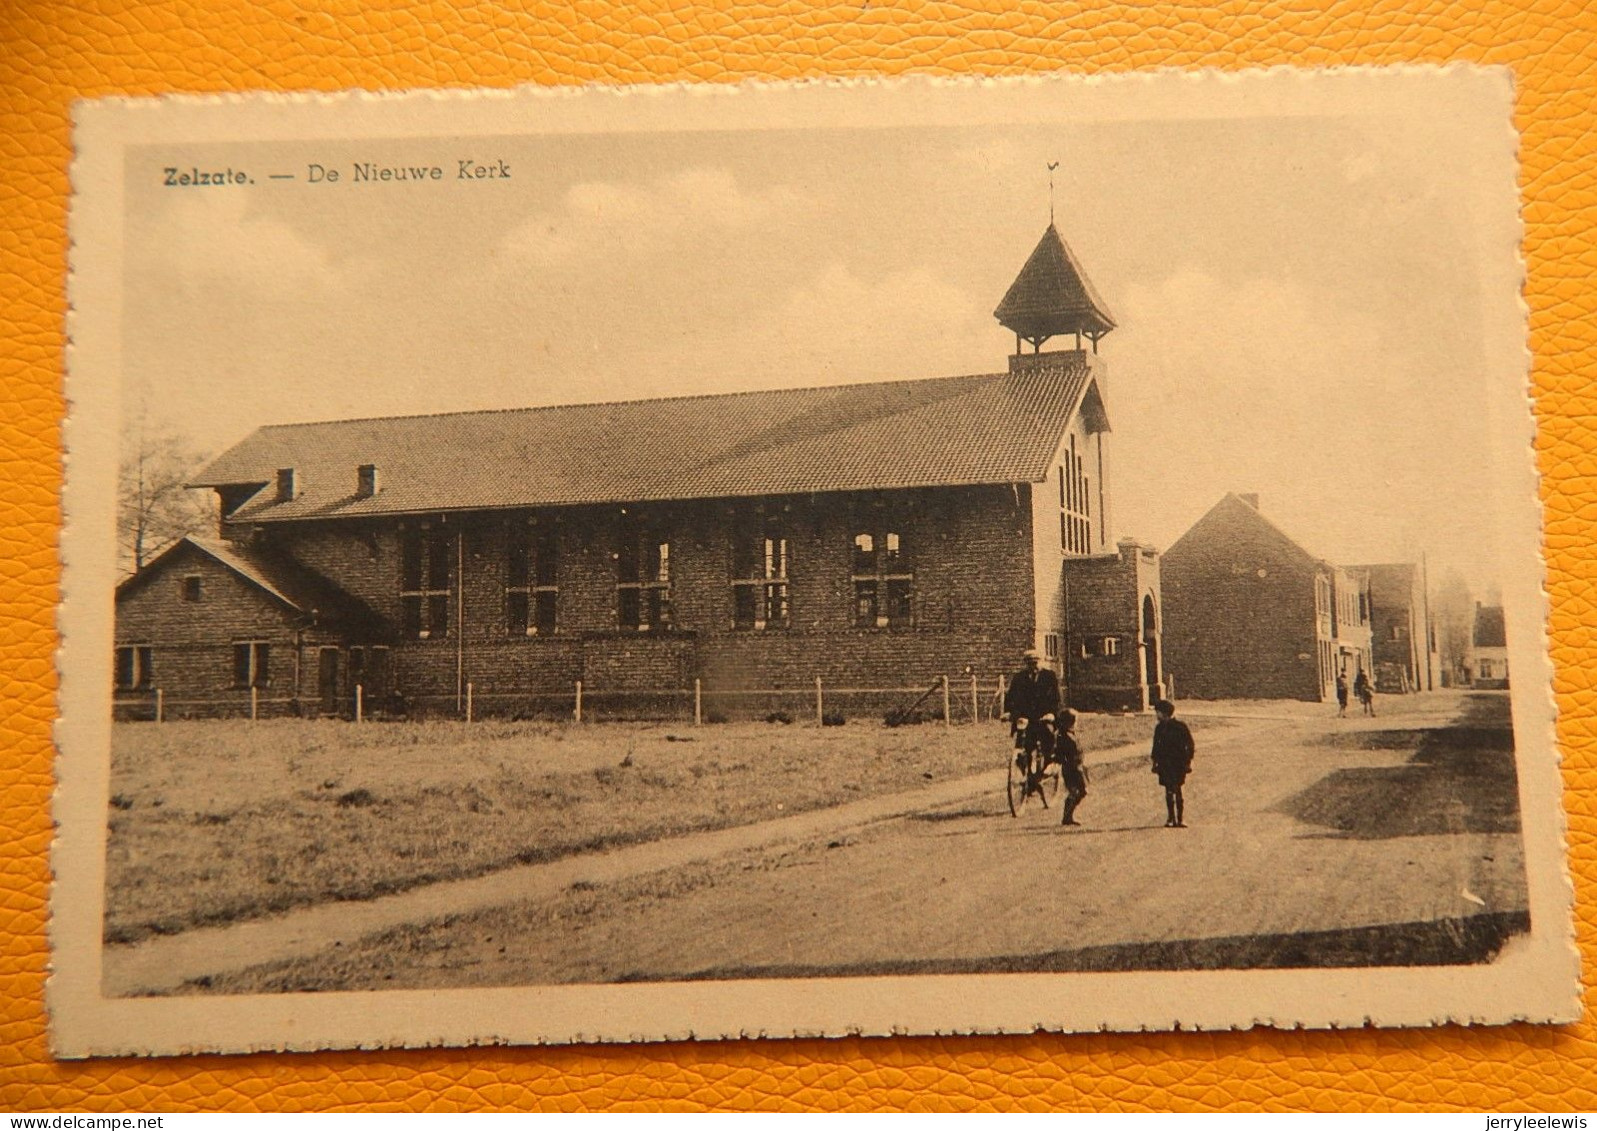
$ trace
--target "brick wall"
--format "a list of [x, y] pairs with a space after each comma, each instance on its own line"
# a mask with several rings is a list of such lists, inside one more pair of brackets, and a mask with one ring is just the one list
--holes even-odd
[[[151, 648], [151, 674], [149, 691], [116, 691], [114, 708], [118, 717], [154, 717], [154, 689], [162, 690], [167, 717], [198, 717], [248, 713], [251, 689], [234, 684], [234, 642], [245, 640], [264, 641], [268, 644], [266, 685], [257, 689], [262, 715], [297, 713], [303, 708], [298, 700], [315, 686], [314, 658], [316, 646], [329, 638], [326, 633], [299, 627], [304, 618], [209, 556], [191, 548], [180, 548], [117, 599], [115, 645]], [[183, 583], [189, 576], [200, 579], [200, 600], [184, 600]]]
[[[446, 638], [396, 642], [393, 652], [393, 685], [413, 709], [454, 711], [458, 686], [471, 682], [475, 706], [484, 713], [519, 713], [567, 697], [582, 678], [586, 695], [651, 687], [689, 688], [699, 678], [708, 692], [753, 688], [813, 689], [815, 676], [837, 687], [910, 687], [948, 674], [967, 697], [969, 671], [988, 681], [1015, 668], [1035, 634], [1030, 487], [1021, 485], [802, 496], [762, 500], [718, 500], [407, 519], [463, 540], [454, 560], [464, 562], [464, 638], [455, 604]], [[253, 535], [322, 574], [398, 626], [400, 521], [267, 526]], [[733, 533], [744, 528], [758, 506], [769, 529], [788, 540], [790, 625], [756, 630], [734, 628]], [[672, 626], [667, 631], [639, 632], [618, 625], [617, 564], [624, 511], [670, 538]], [[507, 623], [506, 572], [510, 529], [536, 517], [537, 529], [553, 529], [557, 552], [557, 629], [551, 634], [511, 633]], [[902, 536], [913, 575], [911, 626], [859, 628], [854, 622], [853, 539], [862, 530], [879, 537], [888, 529]]]
[[[398, 527], [394, 524], [364, 520], [342, 523], [310, 523], [262, 527], [257, 536], [260, 543], [300, 563], [362, 601], [384, 618], [396, 622], [399, 614]], [[224, 525], [224, 536], [243, 537], [248, 532]]]
[[[1150, 548], [1128, 540], [1120, 544], [1115, 554], [1065, 560], [1063, 570], [1069, 630], [1064, 640], [1066, 699], [1073, 708], [1100, 711], [1142, 711], [1163, 694], [1161, 620], [1163, 603], [1160, 556]], [[1151, 649], [1144, 646], [1144, 613], [1151, 611], [1154, 631]]]
[[1316, 627], [1315, 582], [1319, 565], [1242, 501], [1229, 495], [1165, 553], [1162, 560], [1164, 665], [1177, 696], [1185, 698], [1284, 698], [1317, 701], [1322, 698]]

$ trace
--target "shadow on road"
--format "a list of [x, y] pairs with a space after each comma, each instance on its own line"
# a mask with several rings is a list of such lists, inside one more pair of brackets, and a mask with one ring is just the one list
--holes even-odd
[[1484, 914], [1470, 917], [1292, 934], [1228, 937], [1112, 945], [987, 958], [887, 961], [840, 966], [778, 965], [717, 968], [680, 976], [630, 975], [617, 981], [668, 980], [672, 981], [974, 973], [1034, 973], [1181, 970], [1337, 968], [1388, 966], [1470, 965], [1491, 962], [1509, 938], [1530, 930], [1527, 911]]
[[1411, 758], [1399, 767], [1339, 769], [1272, 808], [1301, 822], [1333, 831], [1305, 835], [1349, 839], [1373, 839], [1465, 833], [1512, 833], [1520, 830], [1513, 738], [1507, 698], [1497, 696], [1471, 696], [1457, 719], [1446, 728], [1346, 732], [1329, 736], [1326, 744], [1340, 749], [1413, 750]]
[[1008, 813], [999, 806], [995, 804], [984, 808], [965, 807], [956, 809], [924, 811], [908, 814], [906, 820], [925, 823], [938, 823], [970, 819], [1001, 816], [1009, 817]]

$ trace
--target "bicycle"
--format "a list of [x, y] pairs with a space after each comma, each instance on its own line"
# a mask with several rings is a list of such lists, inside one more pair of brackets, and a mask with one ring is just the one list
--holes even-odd
[[1052, 732], [1048, 723], [1041, 720], [1017, 719], [1013, 743], [1007, 757], [1007, 798], [1011, 815], [1017, 818], [1029, 799], [1035, 797], [1045, 811], [1060, 792], [1062, 779], [1061, 766], [1050, 757]]

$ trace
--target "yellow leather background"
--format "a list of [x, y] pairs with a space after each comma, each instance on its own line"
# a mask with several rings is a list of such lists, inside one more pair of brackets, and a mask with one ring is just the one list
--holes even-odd
[[600, 1048], [353, 1053], [54, 1063], [47, 1052], [44, 1015], [53, 672], [70, 101], [109, 93], [695, 80], [906, 73], [983, 74], [1045, 70], [1471, 60], [1512, 65], [1518, 80], [1528, 272], [1555, 652], [1581, 943], [1588, 959], [1596, 947], [1597, 728], [1591, 718], [1593, 538], [1597, 346], [1597, 9], [1582, 0], [1347, 0], [1337, 3], [1040, 3], [1035, 0], [733, 4], [699, 0], [527, 4], [525, 13], [487, 2], [164, 0], [153, 2], [0, 0], [0, 296], [4, 409], [0, 414], [0, 988], [0, 1110], [700, 1107], [753, 1108], [1579, 1108], [1597, 1108], [1597, 1032], [1590, 1019], [1564, 1030], [1529, 1028], [776, 1042]]

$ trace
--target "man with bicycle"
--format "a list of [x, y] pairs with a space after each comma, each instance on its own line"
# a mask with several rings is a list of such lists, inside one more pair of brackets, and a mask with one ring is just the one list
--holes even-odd
[[[1042, 653], [1035, 649], [1024, 652], [1024, 667], [1011, 678], [1004, 697], [1004, 717], [1009, 720], [1017, 751], [1017, 763], [1027, 773], [1036, 772], [1052, 760], [1054, 749], [1054, 724], [1061, 705], [1061, 694], [1057, 675], [1051, 669], [1042, 667]], [[1035, 749], [1043, 760], [1035, 767], [1029, 766], [1031, 749]]]
[[1071, 732], [1074, 714], [1063, 711], [1064, 726], [1061, 733], [1057, 724], [1061, 717], [1062, 698], [1056, 672], [1042, 666], [1042, 654], [1033, 648], [1024, 653], [1024, 667], [1010, 679], [1004, 701], [1004, 715], [1010, 720], [1015, 742], [1017, 764], [1028, 777], [1040, 773], [1051, 762], [1059, 762], [1067, 793], [1062, 824], [1075, 826], [1074, 813], [1087, 791], [1085, 771], [1081, 753]]

